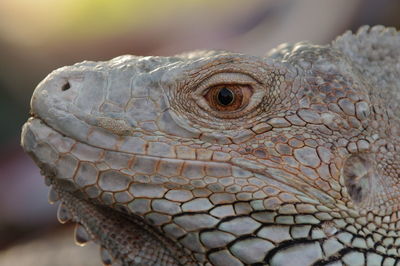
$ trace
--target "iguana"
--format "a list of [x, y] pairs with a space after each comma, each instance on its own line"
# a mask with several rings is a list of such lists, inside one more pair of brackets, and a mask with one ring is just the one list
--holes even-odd
[[78, 224], [75, 232], [78, 245], [93, 240], [101, 246], [103, 264], [124, 265], [392, 265], [400, 264], [400, 161], [400, 78], [400, 33], [392, 28], [364, 26], [355, 35], [348, 31], [328, 45], [315, 45], [308, 42], [281, 45], [262, 57], [222, 51], [198, 51], [169, 57], [124, 55], [102, 63], [86, 61], [56, 70], [43, 80], [34, 91], [31, 102], [31, 116], [22, 129], [22, 146], [37, 164], [51, 189], [49, 196], [51, 201], [60, 201], [57, 218], [63, 223], [70, 220]]

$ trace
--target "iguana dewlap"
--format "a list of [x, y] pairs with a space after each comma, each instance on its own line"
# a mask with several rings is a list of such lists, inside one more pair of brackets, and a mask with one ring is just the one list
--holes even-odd
[[320, 46], [305, 42], [281, 45], [264, 57], [258, 57], [222, 51], [202, 51], [167, 57], [121, 56], [105, 62], [83, 62], [56, 70], [38, 85], [31, 99], [32, 116], [23, 127], [22, 147], [33, 157], [51, 187], [50, 200], [61, 202], [57, 217], [62, 223], [71, 220], [77, 223], [76, 240], [80, 245], [91, 239], [102, 247], [101, 254], [104, 264], [129, 265], [389, 265], [400, 264], [400, 122], [400, 35], [395, 29], [378, 26], [373, 28], [363, 27], [354, 36], [349, 31], [328, 45]]

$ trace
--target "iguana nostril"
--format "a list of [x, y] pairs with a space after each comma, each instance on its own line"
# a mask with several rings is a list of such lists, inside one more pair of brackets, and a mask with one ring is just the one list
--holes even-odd
[[71, 87], [70, 83], [67, 81], [67, 82], [63, 84], [61, 89], [63, 90], [61, 91], [65, 91], [70, 89]]

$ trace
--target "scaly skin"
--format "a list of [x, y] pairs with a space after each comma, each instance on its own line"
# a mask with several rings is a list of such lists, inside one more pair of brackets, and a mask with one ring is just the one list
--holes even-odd
[[[393, 265], [400, 262], [399, 164], [400, 34], [393, 29], [363, 27], [356, 36], [348, 32], [329, 45], [319, 46], [304, 42], [291, 45], [282, 45], [263, 58], [220, 51], [198, 52], [169, 57], [148, 57], [122, 56], [106, 62], [84, 62], [54, 71], [35, 89], [31, 104], [33, 117], [23, 127], [22, 145], [38, 164], [52, 189], [50, 198], [61, 201], [58, 217], [62, 222], [72, 220], [80, 225], [76, 231], [78, 244], [92, 239], [101, 245], [104, 263], [119, 265], [247, 265]], [[235, 91], [234, 102], [224, 106], [212, 93], [221, 94], [222, 87]]]

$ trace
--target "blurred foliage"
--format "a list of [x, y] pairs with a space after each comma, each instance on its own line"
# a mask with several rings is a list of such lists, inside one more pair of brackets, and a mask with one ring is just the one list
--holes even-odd
[[[170, 19], [179, 16], [186, 16], [190, 18], [192, 12], [203, 12], [213, 10], [224, 10], [224, 14], [237, 7], [240, 1], [226, 0], [219, 1], [207, 0], [170, 0], [166, 1], [144, 0], [68, 0], [1, 0], [0, 5], [0, 32], [4, 33], [0, 37], [6, 37], [10, 41], [31, 45], [44, 45], [49, 42], [71, 38], [95, 38], [110, 32], [117, 34], [139, 28], [145, 24], [157, 24], [161, 21]], [[210, 16], [211, 21], [216, 19]], [[255, 3], [261, 1], [249, 1]]]
[[0, 82], [0, 120], [3, 126], [0, 126], [0, 143], [0, 147], [7, 143], [10, 139], [15, 139], [15, 133], [18, 132], [27, 115], [27, 107], [20, 102], [15, 100], [14, 98], [7, 90], [3, 89], [4, 84], [3, 86]]

